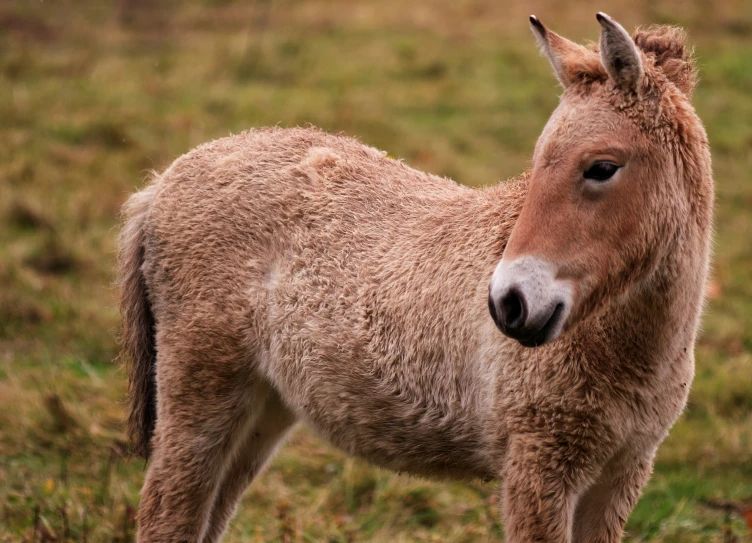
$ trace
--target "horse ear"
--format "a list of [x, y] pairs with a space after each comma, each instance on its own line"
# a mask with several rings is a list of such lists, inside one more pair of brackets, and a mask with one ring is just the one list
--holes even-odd
[[622, 26], [604, 13], [600, 12], [596, 16], [602, 28], [599, 47], [601, 62], [609, 77], [617, 86], [626, 91], [632, 91], [636, 92], [643, 76], [643, 70], [641, 56], [634, 41]]
[[547, 29], [538, 19], [535, 15], [530, 15], [530, 25], [537, 42], [542, 52], [549, 60], [560, 83], [565, 89], [575, 81], [577, 72], [575, 68], [580, 62], [582, 58], [590, 53], [586, 48], [570, 41]]

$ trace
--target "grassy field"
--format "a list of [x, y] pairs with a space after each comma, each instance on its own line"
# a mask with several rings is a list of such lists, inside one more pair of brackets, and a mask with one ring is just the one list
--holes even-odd
[[[717, 183], [715, 262], [709, 304], [697, 350], [697, 375], [687, 412], [659, 451], [655, 474], [628, 524], [628, 542], [748, 542], [752, 536], [740, 510], [752, 504], [752, 165], [752, 2], [698, 0], [683, 2], [614, 0], [594, 7], [585, 2], [536, 1], [534, 6], [477, 0], [263, 1], [146, 2], [5, 1], [0, 3], [0, 541], [131, 541], [144, 463], [126, 456], [123, 427], [125, 375], [117, 363], [114, 243], [119, 206], [149, 174], [201, 142], [256, 126], [313, 124], [359, 137], [412, 165], [472, 185], [490, 184], [525, 170], [537, 135], [557, 102], [558, 89], [546, 61], [538, 55], [525, 18], [532, 11], [554, 29], [575, 40], [598, 39], [594, 11], [603, 9], [631, 28], [640, 23], [674, 23], [686, 26], [695, 44], [703, 77], [694, 102], [710, 133]], [[305, 430], [299, 430], [245, 497], [226, 541], [333, 542], [480, 542], [502, 540], [493, 485], [437, 483], [391, 474], [345, 458]]]

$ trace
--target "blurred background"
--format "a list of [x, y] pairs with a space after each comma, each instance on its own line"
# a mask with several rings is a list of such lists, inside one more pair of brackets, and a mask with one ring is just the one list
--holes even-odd
[[[752, 389], [752, 19], [752, 2], [638, 0], [504, 2], [499, 0], [239, 1], [122, 0], [118, 2], [57, 0], [1, 0], [0, 5], [0, 541], [131, 541], [145, 462], [127, 456], [123, 427], [125, 375], [116, 358], [117, 294], [113, 286], [119, 207], [150, 175], [199, 143], [257, 126], [311, 124], [353, 136], [417, 167], [475, 186], [493, 184], [528, 168], [533, 146], [560, 93], [546, 60], [539, 56], [526, 19], [531, 12], [560, 34], [577, 41], [598, 40], [595, 11], [605, 10], [631, 31], [637, 24], [670, 23], [685, 26], [695, 46], [702, 80], [693, 100], [709, 131], [717, 183], [715, 262], [703, 330], [697, 346], [697, 375], [686, 413], [660, 449], [654, 475], [629, 522], [627, 542], [740, 542], [752, 539]], [[232, 542], [483, 542], [503, 539], [493, 484], [437, 483], [391, 474], [348, 459], [301, 428], [246, 495], [226, 540]]]

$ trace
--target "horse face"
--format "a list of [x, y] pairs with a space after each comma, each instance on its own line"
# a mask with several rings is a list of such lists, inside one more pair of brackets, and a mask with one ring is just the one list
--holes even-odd
[[[646, 135], [640, 96], [643, 75], [641, 57], [630, 37], [618, 24], [598, 14], [603, 28], [600, 57], [546, 30], [535, 18], [530, 21], [565, 90], [562, 100], [537, 142], [526, 200], [489, 287], [489, 311], [502, 332], [526, 346], [537, 346], [551, 341], [604, 305], [625, 295], [654, 269], [661, 246], [661, 232], [666, 230], [665, 208], [678, 173], [670, 152]], [[575, 84], [583, 63], [599, 63], [602, 78]]]
[[489, 306], [500, 329], [526, 346], [537, 346], [556, 339], [573, 321], [581, 319], [595, 308], [601, 298], [617, 294], [619, 280], [644, 266], [651, 258], [643, 234], [651, 228], [649, 213], [651, 206], [650, 172], [655, 170], [648, 143], [633, 124], [603, 99], [575, 95], [564, 99], [550, 120], [538, 142], [534, 156], [528, 194], [501, 260], [490, 281]]

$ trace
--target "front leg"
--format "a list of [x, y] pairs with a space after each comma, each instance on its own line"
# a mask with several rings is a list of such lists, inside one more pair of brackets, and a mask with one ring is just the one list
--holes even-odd
[[651, 475], [656, 446], [648, 445], [643, 448], [630, 447], [622, 450], [609, 461], [593, 485], [583, 494], [576, 507], [574, 525], [574, 540], [578, 543], [617, 543], [622, 540], [624, 528], [628, 517], [639, 498], [643, 487]]
[[572, 543], [572, 529], [577, 493], [591, 484], [598, 459], [590, 447], [579, 444], [574, 446], [561, 436], [549, 435], [524, 434], [515, 436], [510, 444], [503, 476], [502, 495], [502, 514], [505, 525], [506, 543]]

